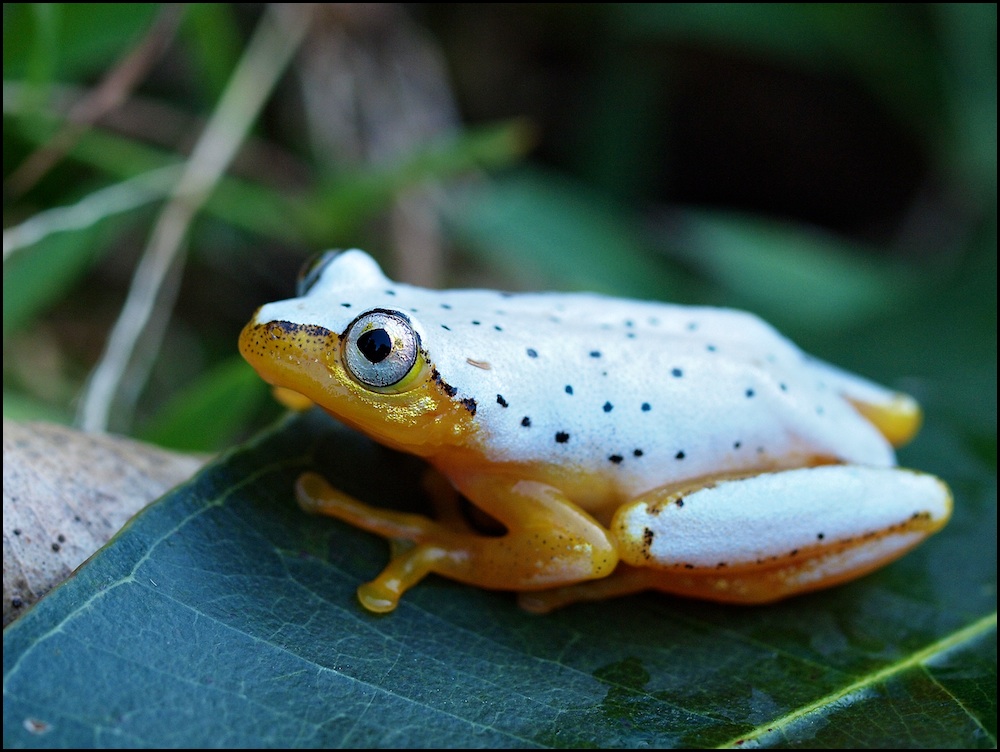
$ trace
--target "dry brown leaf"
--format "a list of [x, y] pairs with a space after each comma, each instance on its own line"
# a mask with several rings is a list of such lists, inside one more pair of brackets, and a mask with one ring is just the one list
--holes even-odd
[[5, 627], [53, 587], [63, 581], [144, 506], [190, 476], [203, 464], [205, 458], [179, 454], [118, 436], [85, 433], [59, 425], [36, 422], [20, 423], [3, 419], [3, 623]]

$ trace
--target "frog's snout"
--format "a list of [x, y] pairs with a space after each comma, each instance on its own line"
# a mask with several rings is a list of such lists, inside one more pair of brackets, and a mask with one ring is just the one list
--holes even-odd
[[319, 367], [326, 370], [331, 352], [335, 352], [339, 339], [338, 335], [321, 326], [295, 323], [284, 320], [274, 320], [258, 324], [259, 310], [241, 332], [238, 344], [241, 355], [261, 376], [264, 380], [276, 386], [294, 387], [304, 372]]

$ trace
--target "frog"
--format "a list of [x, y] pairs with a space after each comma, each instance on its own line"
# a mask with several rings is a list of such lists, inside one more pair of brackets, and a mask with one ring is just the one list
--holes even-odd
[[321, 253], [300, 272], [295, 297], [261, 306], [239, 335], [239, 351], [265, 381], [386, 446], [426, 461], [432, 515], [378, 508], [343, 493], [316, 471], [303, 472], [294, 486], [298, 504], [305, 512], [326, 515], [390, 541], [393, 553], [383, 571], [356, 591], [363, 608], [382, 614], [395, 609], [404, 593], [432, 574], [489, 590], [513, 591], [525, 610], [542, 614], [569, 604], [653, 591], [732, 604], [764, 604], [854, 580], [898, 558], [945, 525], [954, 506], [948, 485], [933, 475], [897, 466], [895, 450], [918, 433], [923, 411], [913, 398], [809, 355], [756, 315], [734, 309], [625, 299], [587, 292], [508, 292], [485, 289], [428, 289], [390, 280], [370, 254], [354, 249]]

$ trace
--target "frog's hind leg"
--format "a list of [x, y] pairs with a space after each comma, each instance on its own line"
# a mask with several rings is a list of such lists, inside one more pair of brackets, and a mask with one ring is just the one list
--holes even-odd
[[545, 590], [521, 592], [518, 596], [518, 605], [523, 609], [532, 613], [543, 614], [574, 603], [596, 601], [626, 596], [648, 590], [660, 589], [661, 573], [656, 570], [619, 563], [614, 572], [608, 577]]
[[812, 367], [822, 373], [823, 380], [834, 388], [894, 446], [898, 447], [910, 441], [919, 431], [922, 421], [922, 411], [916, 400], [904, 393], [892, 390], [818, 359], [812, 359]]
[[609, 578], [521, 596], [521, 606], [541, 613], [575, 601], [598, 599], [650, 589], [722, 602], [751, 604], [768, 602], [845, 582], [867, 573], [895, 559], [946, 524], [953, 504], [947, 487], [935, 477], [907, 470], [843, 465], [828, 465], [735, 478], [723, 478], [684, 489], [657, 489], [620, 508], [611, 523], [622, 563]]

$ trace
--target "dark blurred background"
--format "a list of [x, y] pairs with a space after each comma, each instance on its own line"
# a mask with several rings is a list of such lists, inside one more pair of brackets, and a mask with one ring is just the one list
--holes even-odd
[[[392, 277], [432, 286], [486, 286], [510, 289], [590, 289], [618, 295], [745, 307], [762, 314], [816, 354], [903, 388], [992, 444], [995, 467], [996, 321], [996, 5], [459, 4], [275, 6], [274, 5], [4, 5], [4, 411], [9, 417], [40, 417], [129, 433], [169, 446], [213, 451], [246, 435], [278, 412], [257, 378], [235, 355], [235, 336], [258, 304], [292, 294], [296, 272], [306, 257], [326, 247], [360, 246], [374, 254]], [[256, 96], [243, 132], [228, 139], [234, 157], [187, 222], [170, 224], [171, 193], [183, 174], [221, 152], [197, 148], [207, 122], [233, 122]], [[173, 243], [162, 241], [164, 225], [177, 230]], [[286, 44], [288, 63], [267, 46]]]

